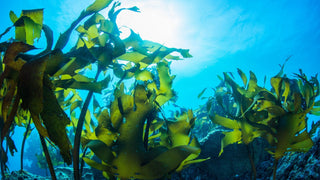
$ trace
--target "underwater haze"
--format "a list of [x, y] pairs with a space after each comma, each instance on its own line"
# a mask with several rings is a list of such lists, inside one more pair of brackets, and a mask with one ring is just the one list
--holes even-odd
[[[276, 1], [268, 0], [237, 0], [231, 1], [221, 0], [120, 0], [121, 7], [128, 7], [137, 6], [141, 12], [125, 11], [121, 12], [117, 18], [117, 22], [119, 29], [122, 33], [120, 37], [125, 38], [130, 35], [130, 29], [139, 34], [142, 39], [156, 42], [166, 47], [189, 49], [192, 57], [172, 62], [170, 68], [171, 75], [176, 75], [171, 86], [177, 94], [177, 100], [174, 105], [187, 109], [197, 109], [201, 105], [205, 104], [207, 99], [199, 98], [199, 94], [205, 88], [214, 88], [219, 85], [221, 81], [218, 76], [223, 77], [223, 72], [232, 72], [237, 82], [242, 82], [237, 73], [237, 67], [248, 75], [250, 70], [256, 75], [259, 85], [271, 89], [270, 78], [276, 75], [284, 64], [284, 73], [289, 78], [297, 77], [293, 73], [298, 73], [301, 68], [307, 77], [316, 76], [320, 71], [320, 0], [280, 0]], [[53, 31], [53, 41], [56, 42], [60, 34], [67, 30], [72, 22], [78, 17], [82, 10], [86, 9], [94, 0], [9, 0], [1, 2], [0, 13], [1, 20], [0, 33], [4, 32], [7, 27], [13, 26], [8, 14], [12, 11], [19, 17], [22, 10], [37, 9], [44, 8], [43, 23], [49, 26]], [[18, 128], [13, 136], [18, 151], [13, 158], [10, 154], [8, 168], [12, 171], [20, 170], [20, 159], [19, 152], [25, 128]], [[67, 45], [62, 52], [67, 53], [78, 40], [78, 34], [73, 32]], [[9, 40], [10, 37], [14, 37], [14, 31], [12, 30], [1, 38], [1, 42]], [[42, 39], [35, 43], [35, 47], [45, 47], [46, 41]], [[315, 122], [319, 121], [319, 116], [309, 115], [310, 120]], [[213, 91], [207, 90], [202, 96], [212, 96]], [[102, 96], [97, 96], [97, 101], [101, 103], [105, 101]], [[101, 10], [101, 14], [107, 17], [108, 10]], [[27, 139], [25, 148], [33, 148]], [[46, 175], [46, 171], [41, 171], [40, 175]], [[30, 160], [24, 163], [31, 165]], [[37, 136], [34, 131], [31, 136]], [[267, 80], [264, 85], [265, 76]]]

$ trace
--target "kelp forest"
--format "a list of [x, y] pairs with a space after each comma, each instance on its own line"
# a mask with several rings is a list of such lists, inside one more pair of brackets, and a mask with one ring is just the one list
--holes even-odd
[[[123, 4], [109, 0], [97, 0], [86, 8], [59, 37], [53, 37], [53, 32], [50, 27], [43, 23], [45, 9], [23, 10], [19, 16], [12, 10], [8, 16], [13, 23], [0, 36], [1, 69], [0, 88], [1, 175], [4, 180], [11, 172], [8, 166], [8, 156], [21, 154], [21, 172], [24, 172], [24, 144], [28, 141], [31, 131], [37, 131], [42, 148], [41, 160], [44, 168], [48, 168], [52, 179], [59, 179], [55, 172], [57, 166], [68, 166], [73, 168], [73, 179], [78, 180], [82, 179], [84, 166], [96, 169], [107, 179], [170, 179], [172, 174], [177, 174], [193, 165], [203, 163], [213, 158], [219, 158], [226, 147], [232, 144], [243, 144], [254, 149], [250, 144], [257, 138], [264, 139], [270, 146], [264, 150], [273, 156], [273, 179], [276, 179], [278, 161], [287, 153], [300, 152], [308, 152], [314, 143], [312, 139], [320, 124], [307, 122], [309, 114], [320, 115], [319, 84], [317, 76], [307, 77], [302, 70], [294, 74], [294, 78], [288, 78], [284, 71], [285, 64], [281, 65], [279, 72], [269, 80], [264, 78], [264, 84], [270, 82], [271, 90], [259, 85], [255, 74], [251, 72], [248, 76], [238, 68], [240, 82], [229, 72], [224, 73], [218, 86], [205, 89], [196, 96], [205, 100], [205, 104], [194, 110], [181, 107], [174, 104], [178, 97], [172, 85], [176, 76], [171, 74], [170, 65], [172, 61], [179, 61], [192, 57], [188, 49], [167, 47], [159, 43], [141, 39], [138, 33], [131, 29], [128, 37], [121, 39], [121, 28], [116, 24], [117, 16], [124, 11], [140, 12], [137, 6], [126, 8]], [[224, 136], [220, 142], [221, 149], [218, 157], [200, 157], [201, 149], [198, 132], [205, 128], [213, 129], [218, 126]], [[22, 146], [17, 148], [13, 135], [17, 126], [25, 129]], [[109, 94], [107, 103], [103, 103], [95, 95], [107, 90]], [[252, 179], [256, 179], [257, 174], [250, 150], [247, 158], [251, 161]], [[168, 115], [164, 106], [171, 103], [179, 109]], [[37, 47], [33, 45], [40, 39], [45, 39], [46, 47]], [[71, 33], [77, 33], [78, 38], [76, 44], [70, 44]], [[4, 40], [3, 35], [14, 31], [14, 37]], [[99, 12], [104, 9], [108, 9], [107, 15]], [[211, 93], [210, 97], [204, 97], [204, 93]], [[60, 153], [52, 154], [52, 148]]]

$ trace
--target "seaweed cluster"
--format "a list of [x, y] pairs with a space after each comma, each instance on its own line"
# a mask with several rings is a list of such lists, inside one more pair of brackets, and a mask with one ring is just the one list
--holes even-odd
[[[307, 152], [313, 145], [312, 137], [320, 123], [312, 124], [311, 129], [308, 129], [308, 119], [307, 114], [319, 115], [319, 111], [320, 101], [315, 101], [319, 94], [319, 83], [316, 76], [309, 78], [300, 70], [300, 74], [294, 74], [296, 78], [289, 78], [283, 74], [284, 65], [282, 65], [281, 70], [278, 74], [269, 80], [273, 89], [269, 90], [257, 84], [257, 79], [254, 73], [250, 71], [249, 79], [239, 68], [238, 73], [243, 83], [243, 87], [235, 82], [231, 73], [224, 73], [224, 78], [219, 77], [222, 83], [215, 89], [215, 94], [207, 102], [207, 110], [209, 117], [213, 123], [223, 126], [226, 130], [223, 130], [224, 137], [221, 141], [221, 150], [219, 156], [223, 153], [223, 149], [230, 144], [238, 143], [242, 143], [248, 146], [256, 138], [263, 138], [269, 143], [270, 148], [266, 149], [274, 158], [274, 170], [273, 177], [275, 180], [278, 160], [288, 152]], [[249, 157], [252, 163], [253, 177], [256, 177], [255, 165], [253, 164], [252, 155], [249, 150]], [[199, 97], [204, 93], [202, 92]]]
[[[251, 71], [249, 78], [238, 68], [238, 72], [244, 85], [237, 84], [231, 73], [225, 73], [213, 96], [209, 98], [206, 106], [195, 111], [196, 117], [191, 109], [181, 108], [170, 117], [166, 117], [162, 106], [176, 100], [177, 96], [172, 86], [175, 76], [170, 73], [170, 62], [191, 57], [188, 49], [170, 48], [155, 42], [144, 40], [130, 28], [130, 35], [124, 39], [120, 38], [121, 30], [116, 23], [117, 15], [123, 11], [139, 12], [138, 7], [120, 8], [121, 3], [110, 0], [96, 0], [93, 4], [89, 5], [70, 26], [54, 44], [52, 29], [43, 23], [43, 9], [23, 10], [19, 18], [12, 10], [9, 15], [13, 25], [0, 34], [0, 39], [14, 28], [15, 37], [0, 43], [0, 53], [2, 65], [0, 69], [0, 97], [1, 167], [2, 177], [6, 177], [9, 151], [12, 156], [17, 150], [12, 136], [17, 125], [26, 129], [21, 149], [21, 173], [23, 169], [23, 151], [25, 142], [34, 128], [38, 132], [43, 151], [52, 179], [56, 179], [54, 169], [57, 164], [73, 165], [74, 179], [80, 180], [84, 163], [100, 171], [106, 179], [157, 179], [170, 176], [171, 172], [179, 172], [193, 163], [198, 163], [208, 159], [197, 159], [200, 153], [200, 144], [193, 132], [209, 130], [208, 116], [213, 123], [224, 127], [219, 156], [227, 145], [238, 143], [249, 145], [256, 138], [263, 138], [271, 145], [267, 150], [274, 158], [274, 180], [276, 176], [277, 163], [286, 153], [298, 151], [307, 152], [313, 145], [312, 136], [316, 131], [320, 123], [313, 124], [308, 131], [307, 114], [320, 115], [320, 101], [315, 100], [319, 95], [319, 83], [316, 76], [309, 79], [301, 70], [293, 79], [283, 74], [284, 64], [279, 73], [270, 79], [272, 90], [259, 86], [255, 74]], [[103, 105], [93, 94], [101, 94], [106, 88], [110, 93], [109, 104]], [[78, 32], [78, 39], [71, 49], [63, 51], [66, 46], [73, 31]], [[33, 45], [44, 33], [46, 40], [46, 47], [41, 51]], [[59, 162], [60, 158], [50, 157], [48, 147], [58, 149], [64, 162]], [[255, 179], [256, 173], [251, 153], [249, 155]], [[108, 7], [108, 14], [104, 16], [98, 12]], [[41, 166], [46, 166], [39, 155]], [[93, 72], [95, 77], [87, 75]], [[87, 92], [87, 96], [83, 96], [83, 91]], [[198, 95], [199, 99], [205, 90]], [[33, 53], [36, 49], [41, 52]]]
[[[7, 148], [3, 148], [4, 142], [12, 154], [17, 150], [11, 137], [17, 125], [26, 128], [23, 145], [30, 133], [30, 126], [32, 122], [38, 132], [52, 178], [56, 179], [53, 167], [47, 146], [53, 146], [59, 150], [64, 162], [69, 165], [73, 163], [74, 179], [80, 179], [82, 166], [84, 162], [93, 167], [102, 171], [105, 177], [111, 179], [154, 179], [164, 177], [174, 171], [180, 171], [189, 164], [204, 161], [204, 159], [196, 159], [200, 152], [199, 144], [196, 138], [190, 132], [194, 125], [195, 118], [191, 109], [183, 112], [170, 119], [163, 116], [161, 107], [166, 103], [175, 99], [176, 95], [172, 87], [174, 76], [170, 74], [170, 60], [180, 60], [191, 56], [187, 49], [169, 48], [154, 42], [143, 40], [132, 29], [130, 36], [125, 39], [120, 38], [121, 31], [115, 22], [118, 14], [125, 10], [139, 12], [138, 7], [120, 8], [120, 3], [109, 0], [97, 0], [86, 8], [64, 33], [60, 34], [56, 43], [53, 42], [53, 32], [47, 25], [43, 24], [43, 9], [23, 10], [19, 18], [12, 10], [9, 15], [13, 25], [0, 35], [0, 39], [14, 27], [15, 37], [0, 44], [1, 58], [2, 62], [0, 79], [1, 95], [1, 168], [2, 176], [5, 177], [7, 158]], [[101, 93], [106, 87], [113, 90], [113, 99], [109, 106], [102, 106], [92, 93]], [[39, 49], [34, 46], [35, 40], [40, 39], [42, 31], [45, 35], [47, 45], [42, 52], [31, 54], [32, 50]], [[72, 31], [77, 31], [79, 35], [77, 43], [66, 53], [62, 52], [69, 40]], [[94, 79], [85, 74], [94, 66], [96, 70]], [[98, 12], [105, 8], [109, 9], [107, 18]], [[89, 93], [84, 99], [79, 90], [85, 90]], [[100, 162], [93, 161], [93, 157], [98, 157]], [[89, 107], [89, 103], [93, 103], [93, 111]], [[125, 80], [133, 79], [134, 84]], [[24, 163], [21, 162], [21, 171]]]

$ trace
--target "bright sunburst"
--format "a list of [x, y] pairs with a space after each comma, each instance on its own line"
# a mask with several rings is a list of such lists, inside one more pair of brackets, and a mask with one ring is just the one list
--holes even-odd
[[128, 36], [128, 29], [121, 25], [125, 25], [141, 35], [142, 39], [146, 39], [163, 44], [167, 46], [174, 46], [174, 42], [177, 42], [179, 37], [177, 35], [179, 32], [179, 27], [182, 19], [178, 12], [174, 8], [171, 4], [166, 1], [156, 0], [151, 0], [142, 2], [126, 1], [121, 4], [126, 7], [137, 6], [142, 12], [138, 13], [127, 11], [123, 11], [119, 16], [117, 21], [123, 33], [122, 36], [124, 37]]

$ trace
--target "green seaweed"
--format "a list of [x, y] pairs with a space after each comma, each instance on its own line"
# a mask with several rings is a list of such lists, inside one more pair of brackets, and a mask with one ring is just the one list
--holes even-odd
[[[190, 144], [191, 138], [188, 133], [191, 127], [183, 127], [184, 122], [193, 124], [194, 118], [191, 110], [189, 112], [188, 121], [186, 116], [181, 117], [181, 121], [172, 122], [168, 131], [168, 137], [174, 143], [166, 146], [150, 146], [146, 149], [144, 145], [143, 136], [146, 136], [145, 121], [149, 118], [154, 116], [158, 106], [155, 102], [156, 98], [156, 93], [149, 90], [143, 85], [136, 85], [131, 96], [123, 93], [124, 87], [122, 83], [121, 86], [115, 92], [115, 100], [111, 105], [110, 115], [107, 110], [99, 116], [99, 123], [94, 132], [87, 132], [83, 137], [82, 144], [91, 149], [97, 157], [102, 160], [102, 164], [93, 161], [86, 157], [84, 160], [91, 166], [103, 171], [106, 177], [115, 177], [127, 179], [129, 178], [144, 179], [155, 179], [163, 177], [173, 170], [179, 171], [188, 164], [202, 161], [191, 161], [199, 155], [200, 150], [198, 145]], [[171, 126], [176, 123], [175, 127]], [[181, 128], [185, 129], [180, 132]]]
[[[120, 8], [121, 3], [110, 0], [96, 0], [93, 4], [89, 5], [58, 39], [54, 46], [53, 33], [49, 26], [43, 24], [43, 9], [23, 10], [19, 18], [11, 11], [9, 15], [13, 25], [0, 34], [0, 38], [7, 33], [14, 27], [16, 32], [13, 41], [0, 43], [1, 57], [2, 61], [0, 81], [1, 93], [1, 167], [4, 178], [7, 156], [2, 147], [4, 140], [11, 151], [15, 150], [14, 142], [8, 135], [14, 131], [15, 125], [29, 127], [28, 119], [40, 134], [40, 138], [50, 170], [51, 176], [55, 179], [51, 157], [46, 149], [46, 140], [52, 146], [58, 149], [64, 162], [69, 165], [73, 162], [74, 172], [74, 179], [80, 179], [79, 160], [81, 148], [89, 148], [91, 155], [83, 154], [83, 160], [88, 164], [103, 171], [104, 175], [112, 179], [116, 177], [123, 178], [154, 179], [163, 177], [175, 170], [179, 171], [189, 164], [203, 161], [194, 159], [198, 157], [200, 150], [197, 140], [188, 134], [193, 126], [194, 120], [192, 110], [188, 111], [188, 116], [183, 115], [177, 119], [177, 124], [189, 123], [188, 128], [182, 131], [174, 131], [181, 126], [158, 118], [163, 104], [176, 99], [176, 95], [172, 87], [174, 76], [170, 74], [170, 60], [180, 60], [191, 56], [187, 49], [169, 48], [154, 42], [143, 40], [132, 30], [130, 36], [124, 40], [120, 38], [120, 32], [115, 20], [120, 12], [124, 10], [139, 12], [138, 7]], [[94, 93], [101, 93], [103, 89], [110, 87], [112, 77], [118, 80], [113, 94], [115, 98], [110, 107], [101, 107], [96, 99], [92, 98]], [[37, 54], [27, 54], [31, 50], [36, 49], [34, 42], [41, 37], [43, 30], [47, 44], [43, 51]], [[62, 52], [69, 40], [72, 31], [76, 31], [80, 34], [77, 43], [66, 53]], [[161, 135], [167, 134], [167, 138], [176, 139], [173, 144], [165, 146], [160, 145], [159, 140]], [[130, 95], [125, 93], [125, 88], [122, 82], [127, 79], [135, 79]], [[90, 78], [85, 75], [92, 66], [97, 66], [95, 78]], [[103, 16], [98, 12], [112, 4], [107, 17]], [[94, 154], [102, 160], [103, 164], [98, 164], [89, 159]], [[79, 94], [79, 90], [87, 90], [88, 94], [84, 102]], [[90, 102], [94, 106], [92, 114], [89, 109]], [[98, 76], [103, 76], [103, 80], [97, 82]], [[75, 132], [74, 141], [69, 135]], [[96, 127], [94, 120], [99, 121]], [[155, 66], [155, 71], [149, 71]], [[123, 61], [128, 62], [124, 66]]]
[[[319, 104], [315, 100], [319, 94], [319, 83], [316, 76], [309, 80], [304, 73], [300, 70], [300, 74], [295, 74], [296, 79], [290, 79], [283, 75], [283, 65], [281, 70], [276, 76], [272, 77], [270, 81], [273, 89], [270, 91], [258, 85], [256, 77], [254, 73], [250, 72], [250, 77], [248, 83], [246, 75], [238, 68], [238, 72], [243, 82], [244, 86], [242, 87], [235, 82], [226, 72], [224, 76], [225, 89], [231, 93], [234, 103], [236, 103], [236, 113], [229, 112], [223, 113], [231, 115], [229, 117], [223, 116], [213, 113], [213, 108], [209, 110], [209, 116], [213, 123], [223, 126], [232, 131], [222, 132], [225, 136], [221, 142], [221, 147], [220, 156], [225, 147], [231, 144], [238, 143], [243, 143], [247, 145], [257, 138], [261, 137], [267, 140], [272, 148], [267, 151], [272, 154], [275, 160], [274, 165], [274, 172], [273, 177], [275, 180], [277, 163], [280, 158], [284, 156], [286, 152], [298, 151], [307, 152], [313, 145], [311, 137], [315, 130], [316, 125], [309, 134], [307, 130], [307, 113], [317, 114], [319, 110], [316, 106]], [[216, 92], [214, 97], [218, 100], [226, 97], [226, 93], [222, 94]], [[222, 108], [226, 111], [228, 109]], [[255, 172], [253, 164], [253, 171]]]

